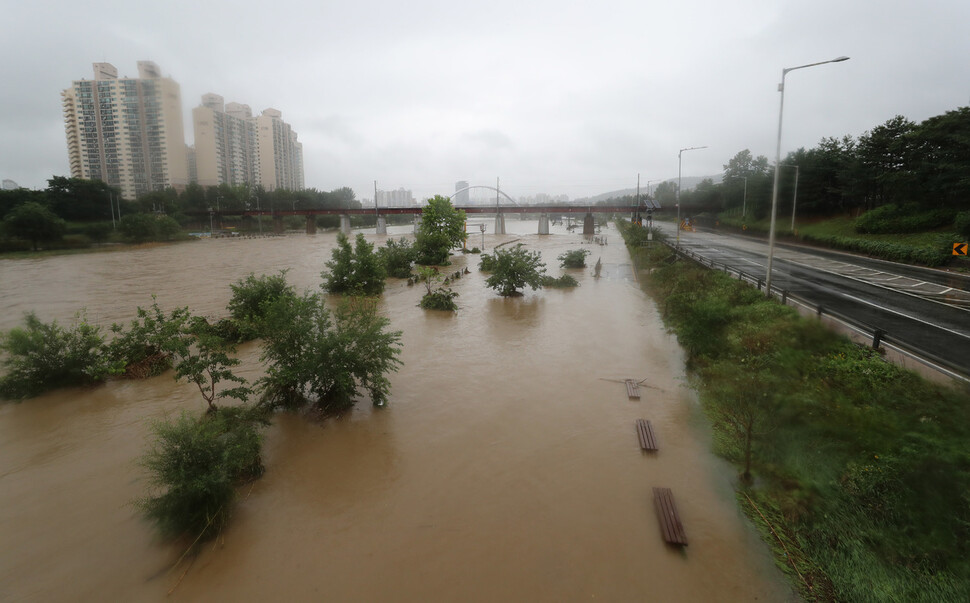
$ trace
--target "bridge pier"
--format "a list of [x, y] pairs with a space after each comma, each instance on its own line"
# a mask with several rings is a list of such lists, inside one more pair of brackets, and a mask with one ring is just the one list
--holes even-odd
[[316, 233], [317, 229], [316, 220], [314, 215], [308, 214], [306, 217], [306, 234], [312, 235]]
[[538, 234], [543, 235], [549, 235], [549, 219], [548, 214], [542, 213], [539, 218], [538, 230]]
[[592, 213], [587, 211], [583, 224], [583, 236], [591, 236], [595, 234], [595, 221]]
[[503, 213], [500, 212], [496, 214], [495, 220], [494, 233], [497, 234], [506, 234], [505, 221], [505, 217]]
[[274, 216], [273, 221], [273, 230], [274, 234], [282, 234], [284, 231], [284, 225], [282, 216]]
[[383, 235], [387, 235], [387, 221], [386, 216], [378, 215], [376, 225], [376, 234]]
[[340, 232], [344, 233], [345, 235], [349, 235], [351, 232], [351, 225], [350, 216], [346, 214], [340, 215]]
[[415, 214], [413, 218], [413, 234], [417, 234], [419, 230], [421, 222], [421, 215], [419, 214]]

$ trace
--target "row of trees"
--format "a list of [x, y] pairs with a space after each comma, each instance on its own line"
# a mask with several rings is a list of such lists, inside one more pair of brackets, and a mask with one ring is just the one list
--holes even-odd
[[119, 214], [160, 212], [176, 217], [189, 212], [205, 212], [211, 208], [232, 209], [260, 208], [265, 210], [359, 208], [359, 204], [352, 189], [345, 187], [326, 192], [313, 189], [294, 191], [283, 189], [267, 191], [260, 186], [255, 187], [222, 185], [206, 187], [193, 183], [188, 185], [181, 193], [172, 188], [145, 194], [133, 201], [121, 199], [120, 190], [101, 181], [55, 176], [48, 180], [48, 187], [43, 190], [17, 189], [0, 191], [0, 220], [10, 211], [25, 202], [36, 202], [46, 207], [59, 217], [69, 222], [111, 221], [112, 213]]
[[[794, 193], [796, 166], [798, 166], [797, 209], [799, 214], [822, 215], [866, 211], [885, 205], [912, 205], [920, 209], [943, 209], [954, 212], [970, 210], [970, 107], [963, 107], [916, 123], [902, 116], [895, 117], [856, 138], [849, 136], [824, 138], [812, 149], [799, 148], [783, 157], [779, 196], [780, 202], [790, 208]], [[775, 167], [763, 156], [754, 156], [746, 149], [737, 153], [723, 166], [725, 171], [720, 184], [708, 178], [689, 191], [682, 191], [681, 202], [684, 210], [690, 212], [740, 210], [746, 204], [746, 215], [759, 219], [769, 214]], [[655, 190], [655, 197], [664, 207], [673, 208], [676, 202], [676, 182], [664, 182]]]
[[[360, 208], [352, 190], [345, 187], [327, 193], [311, 189], [300, 191], [277, 190], [268, 192], [259, 187], [253, 188], [224, 185], [204, 188], [192, 183], [181, 194], [172, 188], [143, 195], [134, 201], [122, 200], [119, 190], [100, 181], [56, 176], [48, 180], [48, 187], [44, 190], [17, 189], [0, 191], [0, 235], [11, 240], [27, 241], [35, 251], [40, 243], [79, 246], [111, 240], [138, 242], [149, 240], [172, 240], [181, 228], [208, 228], [210, 222], [203, 214], [211, 208], [232, 209], [259, 208], [268, 210]], [[338, 216], [317, 216], [318, 227], [336, 227], [340, 222]], [[243, 229], [256, 229], [255, 220], [232, 218], [231, 225]], [[5, 249], [18, 250], [24, 247], [13, 242], [2, 245]], [[302, 221], [297, 217], [297, 226], [302, 227]], [[149, 221], [147, 216], [153, 216], [155, 221]], [[230, 225], [227, 217], [223, 225]]]

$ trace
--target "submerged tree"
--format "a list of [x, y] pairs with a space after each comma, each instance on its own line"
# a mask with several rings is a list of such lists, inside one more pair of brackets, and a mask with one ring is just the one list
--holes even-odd
[[83, 313], [78, 314], [73, 325], [66, 330], [55, 321], [44, 323], [33, 313], [27, 313], [24, 318], [24, 325], [0, 334], [0, 351], [3, 357], [0, 363], [5, 372], [0, 379], [0, 398], [13, 399], [31, 398], [51, 389], [74, 385], [86, 385], [101, 382], [122, 370], [119, 364], [112, 361], [106, 352], [104, 339], [98, 326], [88, 323]]
[[456, 210], [448, 198], [436, 196], [428, 200], [427, 204], [422, 210], [422, 218], [420, 227], [416, 236], [417, 263], [424, 265], [446, 265], [448, 261], [449, 250], [459, 246], [465, 241], [467, 235], [464, 226], [466, 216], [464, 210]]
[[454, 299], [459, 294], [447, 287], [440, 286], [442, 278], [437, 269], [433, 267], [419, 267], [418, 273], [424, 282], [426, 287], [426, 292], [421, 301], [420, 306], [425, 309], [452, 311], [457, 311], [458, 307]]
[[357, 235], [355, 245], [352, 249], [349, 239], [342, 233], [338, 233], [337, 246], [332, 252], [332, 259], [326, 264], [329, 271], [322, 274], [324, 281], [323, 288], [330, 293], [336, 293], [356, 295], [380, 295], [384, 290], [386, 273], [383, 263], [374, 252], [373, 245], [367, 242], [362, 233]]
[[510, 296], [518, 294], [518, 290], [528, 285], [534, 290], [543, 287], [542, 279], [545, 272], [545, 267], [541, 260], [541, 254], [537, 251], [526, 251], [520, 242], [514, 248], [506, 249], [495, 249], [492, 266], [492, 274], [486, 281], [487, 286], [494, 289], [502, 296]]
[[264, 403], [274, 407], [295, 408], [312, 403], [325, 412], [339, 412], [352, 406], [361, 387], [368, 392], [375, 406], [384, 406], [391, 386], [386, 374], [395, 371], [401, 363], [399, 359], [401, 333], [386, 331], [390, 320], [379, 315], [374, 300], [359, 298], [342, 301], [332, 313], [325, 305], [320, 295], [307, 292], [300, 296], [282, 298], [272, 305], [267, 313], [268, 329], [262, 358], [267, 364], [267, 374], [261, 381]]

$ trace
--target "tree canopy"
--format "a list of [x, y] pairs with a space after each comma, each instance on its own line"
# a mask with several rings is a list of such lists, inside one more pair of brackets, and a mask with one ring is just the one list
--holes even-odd
[[462, 244], [466, 238], [464, 226], [466, 216], [464, 210], [456, 210], [448, 198], [437, 195], [430, 199], [422, 211], [421, 224], [417, 233], [415, 246], [418, 252], [417, 263], [425, 265], [443, 265], [447, 263], [450, 250]]
[[66, 223], [46, 207], [33, 201], [29, 201], [16, 207], [7, 213], [3, 222], [3, 229], [9, 236], [29, 240], [34, 250], [38, 249], [39, 242], [60, 240], [66, 229]]
[[510, 249], [495, 249], [490, 265], [492, 272], [486, 282], [487, 286], [497, 291], [500, 295], [508, 297], [519, 294], [519, 289], [529, 286], [534, 290], [542, 288], [543, 278], [546, 269], [541, 260], [541, 254], [537, 251], [527, 251], [521, 243]]

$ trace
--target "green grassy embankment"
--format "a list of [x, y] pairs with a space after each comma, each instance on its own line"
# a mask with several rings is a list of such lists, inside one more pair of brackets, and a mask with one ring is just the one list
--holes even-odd
[[[776, 235], [781, 239], [862, 254], [886, 260], [937, 267], [948, 266], [959, 269], [970, 269], [970, 261], [952, 256], [952, 245], [963, 240], [951, 227], [910, 233], [874, 234], [859, 233], [856, 229], [857, 218], [839, 217], [797, 223], [795, 234], [791, 233], [790, 218], [776, 220]], [[754, 220], [721, 214], [718, 218], [721, 226], [739, 230], [746, 226], [745, 233], [767, 235], [771, 219]]]
[[777, 554], [777, 562], [806, 600], [839, 601], [970, 601], [970, 515], [970, 392], [936, 385], [884, 361], [877, 353], [852, 343], [723, 273], [703, 269], [686, 260], [677, 260], [663, 244], [644, 245], [644, 231], [621, 227], [637, 266], [651, 270], [642, 281], [687, 353], [690, 376], [714, 428], [715, 451], [739, 466], [738, 502]]

